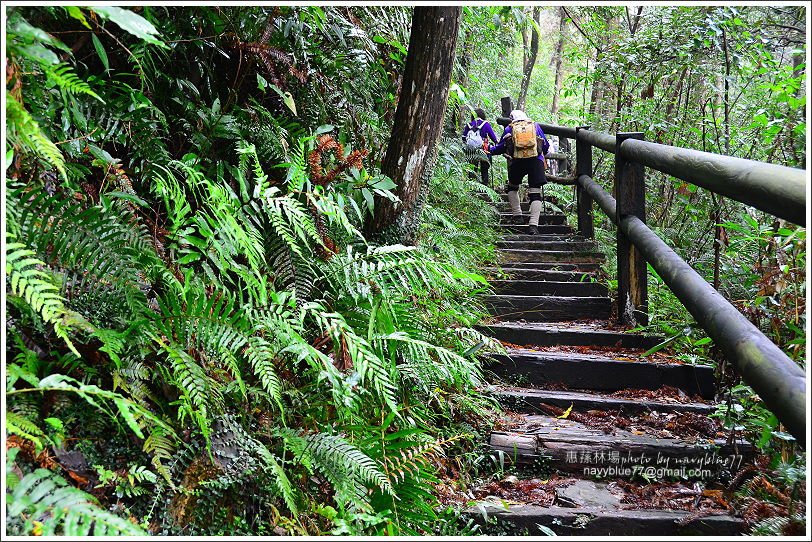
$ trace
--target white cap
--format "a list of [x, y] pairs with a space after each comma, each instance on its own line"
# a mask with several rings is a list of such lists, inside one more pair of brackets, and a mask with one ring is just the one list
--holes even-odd
[[513, 122], [514, 121], [530, 120], [528, 116], [521, 110], [516, 109], [512, 111], [511, 110], [510, 117]]

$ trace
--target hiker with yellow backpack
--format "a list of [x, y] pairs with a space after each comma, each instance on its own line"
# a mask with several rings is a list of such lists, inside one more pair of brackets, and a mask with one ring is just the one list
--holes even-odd
[[545, 156], [549, 149], [549, 144], [540, 125], [530, 120], [522, 110], [513, 110], [510, 115], [511, 122], [505, 129], [499, 142], [495, 145], [489, 146], [489, 152], [496, 155], [505, 153], [508, 158], [508, 198], [513, 216], [513, 224], [523, 224], [524, 220], [518, 195], [518, 190], [524, 177], [528, 177], [528, 195], [530, 203], [530, 214], [528, 233], [532, 235], [539, 234], [538, 225], [542, 207], [541, 187], [546, 183], [545, 170], [546, 163]]

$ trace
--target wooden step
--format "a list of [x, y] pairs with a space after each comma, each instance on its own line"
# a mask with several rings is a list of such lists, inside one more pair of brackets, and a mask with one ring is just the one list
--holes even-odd
[[497, 254], [499, 262], [504, 264], [513, 263], [559, 262], [572, 263], [599, 263], [604, 261], [605, 257], [602, 252], [590, 251], [552, 250], [503, 249], [498, 249]]
[[545, 322], [575, 320], [592, 318], [603, 319], [608, 319], [611, 311], [611, 303], [609, 297], [577, 297], [543, 296], [501, 295], [492, 295], [485, 298], [485, 303], [491, 314], [503, 320], [522, 320], [538, 322]]
[[[496, 191], [499, 195], [501, 199], [498, 203], [509, 205], [509, 201], [508, 199], [507, 192], [502, 191], [500, 187]], [[557, 198], [554, 196], [545, 194], [541, 201], [546, 201], [554, 204], [557, 202]], [[520, 203], [521, 204], [530, 203], [525, 197]]]
[[[509, 202], [505, 201], [501, 201], [496, 204], [496, 208], [498, 212], [503, 213], [507, 213], [511, 212], [511, 208]], [[521, 209], [524, 213], [529, 213], [529, 205], [530, 205], [528, 201], [524, 201], [520, 203]]]
[[[562, 214], [541, 214], [539, 217], [539, 224], [566, 224], [566, 216]], [[512, 223], [513, 215], [512, 213], [500, 213], [500, 224], [504, 225], [508, 225]], [[522, 214], [522, 224], [527, 224], [531, 215], [528, 214]]]
[[546, 387], [552, 384], [562, 384], [569, 389], [616, 391], [629, 388], [655, 390], [665, 386], [671, 386], [680, 389], [689, 395], [698, 395], [704, 399], [712, 399], [715, 394], [715, 382], [712, 366], [618, 360], [605, 356], [559, 352], [543, 352], [520, 349], [509, 349], [507, 355], [491, 355], [493, 362], [489, 367], [496, 375], [510, 381], [518, 379], [537, 387]]
[[549, 280], [563, 282], [591, 282], [594, 276], [592, 273], [575, 271], [563, 271], [532, 269], [523, 268], [505, 267], [501, 268], [489, 267], [482, 270], [484, 274], [494, 277], [503, 277], [507, 276], [509, 279], [522, 280]]
[[[571, 234], [575, 231], [571, 226], [562, 224], [560, 225], [540, 225], [538, 228], [540, 234]], [[500, 225], [501, 229], [506, 232], [517, 234], [527, 234], [528, 225]]]
[[[594, 326], [564, 325], [530, 322], [525, 323], [505, 322], [481, 327], [483, 331], [499, 340], [518, 345], [553, 346], [557, 345], [578, 346], [595, 346], [599, 347], [614, 346], [625, 348], [649, 349], [662, 342], [664, 337], [655, 335], [633, 334], [602, 329]], [[490, 281], [493, 284], [501, 281]]]
[[520, 234], [505, 234], [501, 236], [500, 240], [505, 242], [524, 241], [547, 242], [584, 242], [586, 241], [593, 242], [595, 241], [575, 233], [568, 233], [564, 234], [560, 233], [541, 233], [534, 235], [524, 234], [518, 233]]
[[735, 471], [754, 453], [753, 446], [742, 440], [729, 444], [725, 438], [697, 438], [689, 440], [676, 437], [662, 437], [641, 425], [641, 430], [629, 431], [617, 428], [605, 429], [587, 426], [571, 419], [564, 419], [543, 415], [523, 415], [523, 426], [504, 431], [493, 431], [488, 442], [492, 448], [505, 454], [505, 459], [515, 464], [534, 465], [542, 458], [547, 458], [557, 470], [587, 477], [610, 478], [637, 478], [644, 472], [651, 478], [662, 479], [671, 478], [708, 479], [724, 468]]
[[586, 252], [597, 251], [597, 244], [592, 241], [549, 240], [545, 239], [538, 239], [542, 236], [526, 236], [527, 240], [515, 241], [508, 241], [502, 240], [497, 242], [497, 248], [501, 249], [524, 250], [570, 251], [581, 252]]
[[608, 290], [605, 285], [595, 282], [582, 282], [538, 280], [529, 281], [525, 280], [493, 280], [489, 282], [498, 294], [505, 295], [516, 295], [539, 296], [549, 295], [571, 297], [608, 297]]
[[689, 536], [702, 535], [729, 536], [741, 534], [746, 528], [742, 519], [727, 514], [721, 515], [693, 516], [690, 512], [666, 510], [632, 509], [628, 510], [620, 509], [608, 510], [600, 508], [584, 507], [574, 508], [554, 506], [546, 507], [535, 505], [505, 505], [493, 503], [470, 506], [464, 513], [481, 525], [487, 524], [482, 507], [489, 518], [496, 518], [496, 527], [501, 535], [506, 524], [511, 526], [508, 534], [540, 536], [549, 535], [540, 526], [546, 527], [557, 535], [572, 536], [596, 536], [617, 535], [623, 538], [631, 536]]
[[599, 270], [602, 264], [597, 262], [580, 262], [576, 263], [558, 262], [512, 262], [508, 265], [501, 266], [504, 268], [511, 269], [538, 270], [541, 271], [549, 270], [560, 271], [594, 271]]
[[578, 411], [597, 410], [621, 411], [625, 413], [637, 413], [650, 411], [669, 412], [693, 412], [703, 414], [713, 413], [716, 409], [716, 405], [707, 403], [689, 402], [684, 403], [620, 398], [594, 392], [547, 390], [498, 386], [490, 386], [487, 391], [491, 395], [497, 398], [504, 408], [509, 410], [526, 412], [533, 411], [540, 412], [541, 404], [551, 405], [566, 409], [571, 406]]

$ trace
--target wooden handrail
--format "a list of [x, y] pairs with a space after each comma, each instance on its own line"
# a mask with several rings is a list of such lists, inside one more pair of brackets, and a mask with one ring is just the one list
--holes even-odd
[[[745, 382], [750, 385], [802, 446], [806, 445], [806, 373], [680, 257], [645, 224], [644, 170], [647, 166], [800, 225], [806, 225], [806, 171], [797, 169], [642, 141], [642, 134], [608, 134], [591, 131], [587, 126], [575, 128], [541, 124], [545, 134], [576, 140], [576, 164], [578, 231], [587, 238], [594, 238], [592, 207], [595, 201], [618, 228], [618, 314], [620, 319], [632, 323], [647, 320], [647, 302], [645, 261], [650, 264], [707, 333], [732, 361]], [[615, 155], [615, 191], [618, 201], [592, 179], [592, 147], [599, 148]], [[502, 98], [503, 113], [510, 104], [509, 98]]]
[[733, 362], [742, 377], [755, 391], [801, 445], [805, 445], [806, 417], [806, 373], [762, 333], [636, 216], [617, 216], [617, 201], [588, 175], [579, 175], [578, 186], [590, 194], [593, 199], [642, 254], [706, 332]]

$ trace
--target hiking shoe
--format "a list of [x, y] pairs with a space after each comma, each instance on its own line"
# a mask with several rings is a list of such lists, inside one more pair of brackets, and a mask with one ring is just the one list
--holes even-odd
[[538, 226], [536, 225], [529, 225], [528, 228], [528, 234], [531, 235], [538, 235], [539, 233]]
[[523, 225], [524, 223], [524, 219], [523, 215], [513, 215], [512, 218], [512, 224], [517, 225]]

